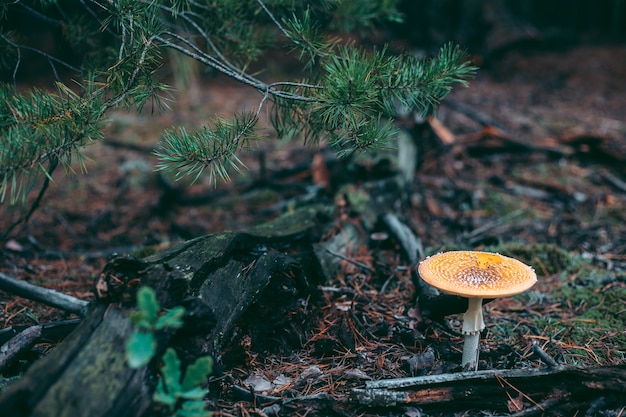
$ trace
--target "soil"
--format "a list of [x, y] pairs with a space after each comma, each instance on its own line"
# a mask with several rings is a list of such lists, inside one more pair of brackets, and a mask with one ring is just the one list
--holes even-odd
[[[513, 50], [484, 67], [468, 89], [455, 89], [437, 112], [437, 121], [406, 124], [420, 148], [420, 163], [402, 206], [395, 211], [421, 239], [425, 255], [456, 248], [491, 250], [518, 257], [538, 270], [539, 283], [525, 294], [493, 301], [487, 306], [480, 369], [535, 368], [546, 366], [532, 348], [534, 342], [559, 363], [587, 367], [626, 364], [626, 51], [624, 45], [587, 45], [558, 50]], [[326, 152], [295, 142], [266, 140], [243, 157], [248, 169], [214, 188], [204, 179], [191, 186], [166, 180], [154, 173], [155, 157], [151, 154], [164, 128], [179, 123], [193, 129], [214, 114], [231, 114], [242, 107], [256, 108], [259, 97], [253, 91], [224, 79], [200, 81], [193, 91], [176, 102], [172, 112], [135, 114], [115, 112], [104, 141], [85, 148], [85, 173], [67, 176], [59, 172], [28, 224], [15, 230], [0, 250], [0, 272], [91, 301], [94, 279], [112, 254], [153, 252], [190, 237], [227, 230], [239, 230], [277, 217], [313, 185], [320, 185], [319, 166], [310, 164], [316, 154], [326, 156]], [[242, 356], [237, 366], [220, 369], [212, 384], [214, 416], [251, 415], [257, 404], [238, 398], [233, 388], [267, 384], [264, 394], [300, 396], [327, 393], [342, 399], [363, 381], [458, 370], [462, 338], [452, 330], [460, 328], [459, 316], [449, 316], [440, 323], [421, 321], [409, 265], [393, 243], [353, 247], [336, 278], [325, 286], [321, 303], [311, 307], [313, 326], [298, 351], [273, 351], [244, 337], [240, 339]], [[345, 175], [346, 165], [327, 157], [330, 182], [323, 193], [325, 202], [354, 205], [354, 195], [382, 176], [376, 157], [369, 155], [360, 164], [357, 179]], [[0, 328], [58, 321], [71, 315], [6, 293], [0, 293]], [[338, 230], [353, 224], [366, 235], [378, 230], [350, 209], [337, 216]], [[10, 372], [18, 375], [36, 358], [54, 347], [54, 343], [41, 343]], [[0, 230], [4, 230], [25, 208], [3, 206]], [[399, 411], [378, 411], [379, 415], [419, 415], [419, 411], [408, 406]], [[348, 407], [340, 411], [346, 415], [368, 415], [366, 411]]]

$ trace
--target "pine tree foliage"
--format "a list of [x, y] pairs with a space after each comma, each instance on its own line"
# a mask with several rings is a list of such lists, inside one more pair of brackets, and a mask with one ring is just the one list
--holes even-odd
[[[392, 54], [387, 48], [366, 49], [341, 38], [341, 33], [368, 30], [379, 24], [400, 19], [395, 0], [327, 0], [313, 1], [273, 0], [84, 0], [13, 0], [0, 3], [0, 75], [5, 82], [0, 87], [0, 196], [3, 201], [23, 201], [39, 177], [48, 178], [58, 165], [68, 169], [85, 145], [101, 138], [107, 112], [116, 108], [141, 109], [145, 106], [166, 109], [170, 87], [160, 82], [168, 50], [190, 57], [211, 71], [227, 75], [261, 93], [257, 111], [233, 115], [228, 119], [216, 117], [196, 132], [174, 127], [164, 132], [157, 154], [159, 161], [157, 169], [174, 172], [175, 177], [197, 179], [205, 173], [215, 182], [244, 167], [237, 155], [258, 137], [256, 126], [261, 111], [269, 108], [277, 134], [304, 138], [313, 144], [324, 139], [342, 155], [388, 145], [394, 136], [393, 120], [400, 105], [425, 114], [432, 111], [455, 84], [465, 85], [475, 70], [461, 49], [451, 44], [444, 45], [436, 58], [424, 59]], [[302, 64], [302, 79], [269, 83], [248, 70], [269, 47], [296, 56]], [[50, 74], [55, 84], [47, 88], [25, 90], [19, 87], [23, 74], [34, 67]], [[31, 29], [36, 24], [57, 35], [59, 44], [53, 52], [37, 46], [23, 23]]]
[[[255, 139], [254, 129], [258, 121], [257, 114], [245, 113], [234, 117], [232, 120], [216, 119], [212, 127], [206, 126], [194, 134], [189, 134], [184, 127], [169, 130], [164, 133], [161, 149], [155, 152], [161, 161], [158, 165], [158, 169], [165, 171], [173, 171], [176, 177], [193, 174], [195, 182], [208, 167], [209, 171], [209, 178], [211, 182], [216, 182], [218, 178], [229, 178], [229, 167], [239, 172], [243, 164], [236, 154], [238, 150], [246, 147], [249, 142]], [[229, 138], [225, 142], [224, 138]]]
[[33, 183], [32, 177], [38, 168], [47, 173], [44, 162], [54, 166], [60, 163], [67, 168], [71, 166], [72, 156], [80, 157], [79, 147], [101, 138], [101, 118], [103, 111], [103, 102], [97, 98], [97, 92], [88, 91], [89, 100], [84, 99], [61, 83], [57, 83], [56, 93], [49, 93], [35, 88], [25, 94], [14, 94], [10, 87], [4, 85], [0, 91], [0, 126], [2, 133], [0, 148], [0, 157], [1, 199], [4, 200], [8, 191], [12, 202], [20, 196], [26, 195]]

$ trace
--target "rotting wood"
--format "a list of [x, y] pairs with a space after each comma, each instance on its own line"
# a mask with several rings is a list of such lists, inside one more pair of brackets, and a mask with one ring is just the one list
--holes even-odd
[[554, 398], [568, 399], [567, 405], [560, 404], [570, 410], [586, 410], [591, 400], [604, 396], [608, 402], [618, 405], [626, 403], [626, 365], [589, 368], [578, 368], [562, 366], [547, 369], [491, 370], [433, 375], [366, 382], [364, 388], [354, 388], [351, 393], [351, 401], [366, 406], [394, 406], [401, 404], [437, 408], [445, 407], [448, 411], [473, 409], [480, 410], [509, 411], [509, 399], [523, 394], [526, 407], [536, 406]]
[[0, 371], [1, 371], [11, 364], [20, 354], [26, 350], [31, 348], [40, 336], [42, 331], [42, 325], [35, 325], [24, 330], [8, 341], [0, 347]]
[[30, 352], [31, 349], [35, 344], [43, 342], [47, 343], [56, 342], [63, 339], [73, 330], [77, 327], [81, 319], [77, 318], [31, 326], [20, 326], [10, 327], [0, 330], [0, 368], [0, 372], [5, 372]]
[[[150, 405], [158, 356], [148, 367], [137, 370], [128, 369], [125, 359], [125, 342], [134, 330], [128, 316], [134, 309], [134, 291], [141, 285], [148, 285], [155, 289], [161, 305], [165, 308], [183, 304], [186, 308], [185, 326], [175, 334], [158, 334], [157, 356], [170, 345], [181, 346], [199, 345], [199, 340], [205, 340], [202, 351], [195, 354], [217, 353], [228, 341], [234, 326], [242, 317], [252, 318], [251, 327], [263, 319], [266, 327], [261, 331], [268, 333], [268, 326], [282, 326], [278, 320], [268, 319], [270, 315], [258, 301], [270, 299], [274, 303], [288, 303], [290, 298], [311, 294], [311, 284], [304, 281], [315, 278], [301, 272], [313, 274], [316, 269], [310, 256], [305, 256], [298, 262], [275, 248], [289, 249], [299, 245], [300, 253], [313, 253], [311, 244], [319, 239], [331, 211], [327, 206], [316, 206], [301, 209], [268, 223], [238, 233], [228, 232], [197, 238], [143, 259], [127, 258], [114, 259], [106, 266], [97, 281], [98, 300], [90, 304], [85, 318], [75, 331], [71, 334], [48, 355], [31, 366], [24, 376], [5, 390], [0, 397], [0, 415], [5, 416], [136, 416], [145, 413]], [[289, 275], [297, 265], [300, 277]]]
[[[50, 342], [57, 342], [63, 339], [72, 331], [77, 327], [81, 320], [80, 318], [73, 318], [41, 324], [42, 329], [38, 340], [44, 340]], [[4, 344], [17, 335], [32, 326], [26, 326], [12, 326], [0, 330], [0, 344]]]

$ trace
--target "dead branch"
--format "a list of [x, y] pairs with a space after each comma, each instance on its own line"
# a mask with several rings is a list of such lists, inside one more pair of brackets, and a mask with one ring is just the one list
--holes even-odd
[[0, 272], [0, 290], [28, 299], [36, 301], [44, 304], [80, 315], [84, 315], [84, 310], [88, 302], [54, 290], [40, 287], [16, 279], [10, 276]]
[[23, 352], [31, 348], [34, 344], [36, 340], [40, 337], [42, 329], [42, 325], [36, 325], [26, 329], [11, 339], [0, 347], [0, 372], [9, 365]]
[[[72, 331], [77, 327], [81, 320], [80, 318], [72, 318], [69, 319], [45, 323], [41, 325], [42, 329], [38, 340], [44, 340], [50, 342], [58, 342], [63, 339]], [[17, 335], [32, 326], [27, 326], [23, 325], [21, 326], [11, 326], [0, 330], [0, 344], [4, 344]]]

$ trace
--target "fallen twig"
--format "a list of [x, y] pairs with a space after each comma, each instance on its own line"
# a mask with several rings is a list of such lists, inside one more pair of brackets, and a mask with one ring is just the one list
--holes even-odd
[[326, 248], [326, 252], [333, 256], [337, 257], [356, 266], [357, 266], [367, 273], [371, 273], [373, 272], [372, 268], [365, 264], [361, 262], [357, 261], [342, 254], [331, 250], [331, 249]]
[[387, 213], [381, 217], [383, 222], [389, 230], [390, 234], [397, 240], [412, 267], [411, 274], [416, 285], [418, 296], [417, 296], [420, 313], [436, 322], [441, 320], [444, 316], [464, 312], [467, 308], [467, 300], [457, 296], [448, 294], [440, 294], [436, 288], [428, 284], [420, 277], [416, 267], [420, 259], [424, 257], [424, 252], [421, 241], [408, 226], [404, 223], [394, 214]]
[[0, 347], [0, 372], [8, 366], [17, 358], [19, 354], [31, 348], [35, 343], [41, 334], [42, 328], [41, 324], [27, 328]]
[[485, 233], [503, 224], [505, 224], [514, 218], [523, 214], [528, 209], [521, 208], [501, 216], [495, 220], [484, 224], [468, 233], [464, 237], [471, 243], [478, 241]]
[[418, 238], [408, 226], [401, 222], [399, 218], [394, 213], [387, 213], [381, 218], [394, 237], [400, 244], [407, 257], [408, 261], [413, 265], [417, 264], [420, 258], [424, 257], [424, 252], [421, 240]]
[[[81, 321], [81, 318], [71, 318], [69, 319], [45, 323], [42, 326], [42, 330], [39, 339], [54, 343], [63, 339], [72, 331], [76, 328]], [[31, 326], [11, 326], [6, 328], [0, 329], [0, 344], [4, 344]]]
[[605, 180], [618, 189], [623, 192], [626, 192], [626, 182], [623, 181], [614, 175], [609, 172], [605, 169], [604, 169], [600, 171], [600, 174]]
[[532, 349], [535, 354], [550, 368], [554, 368], [558, 367], [558, 363], [546, 352], [539, 345], [537, 341], [533, 340], [532, 345]]
[[16, 279], [10, 276], [0, 272], [0, 289], [18, 296], [39, 302], [44, 304], [80, 315], [84, 314], [85, 307], [89, 304], [88, 302], [54, 290], [40, 287]]

